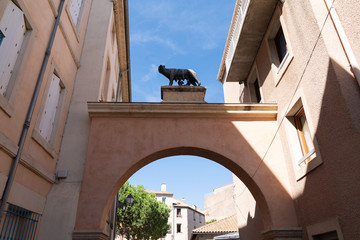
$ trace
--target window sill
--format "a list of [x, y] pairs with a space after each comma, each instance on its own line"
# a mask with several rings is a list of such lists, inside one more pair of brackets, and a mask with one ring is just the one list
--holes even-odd
[[39, 130], [34, 129], [32, 133], [32, 137], [47, 153], [53, 158], [57, 157], [56, 156], [56, 152], [53, 146], [42, 137], [38, 131]]
[[9, 99], [5, 99], [7, 98], [1, 94], [0, 95], [0, 108], [10, 117], [12, 116], [13, 112], [13, 108], [12, 104], [7, 100]]
[[323, 163], [321, 158], [320, 156], [316, 156], [316, 157], [306, 164], [306, 166], [301, 166], [299, 170], [298, 168], [295, 173], [296, 177], [296, 181], [300, 181], [303, 178], [310, 172], [317, 168], [318, 167]]
[[277, 86], [282, 78], [288, 67], [292, 61], [294, 57], [294, 56], [291, 52], [287, 52], [283, 60], [278, 67], [273, 63], [272, 65], [273, 73], [274, 71], [275, 86]]

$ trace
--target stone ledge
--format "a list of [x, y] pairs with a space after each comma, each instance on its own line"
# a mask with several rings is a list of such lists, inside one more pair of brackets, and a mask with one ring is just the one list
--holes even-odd
[[109, 236], [104, 233], [100, 230], [74, 230], [72, 234], [72, 240], [108, 240]]
[[183, 117], [192, 118], [232, 118], [238, 120], [269, 120], [273, 121], [276, 120], [277, 112], [277, 104], [226, 104], [220, 103], [216, 104], [212, 103], [205, 104], [185, 103], [125, 103], [103, 102], [102, 103], [96, 102], [88, 102], [88, 112], [90, 117], [128, 117], [132, 118], [139, 117], [151, 117], [149, 118], [158, 117], [175, 117], [179, 118]]
[[291, 228], [272, 228], [268, 230], [262, 232], [263, 240], [302, 240], [302, 228], [300, 227], [295, 227]]
[[198, 86], [162, 86], [161, 89], [161, 98], [164, 102], [169, 103], [173, 102], [174, 103], [206, 103], [204, 99], [206, 91], [206, 87]]

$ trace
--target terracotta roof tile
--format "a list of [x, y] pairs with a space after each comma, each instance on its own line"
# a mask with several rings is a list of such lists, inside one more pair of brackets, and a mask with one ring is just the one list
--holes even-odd
[[222, 233], [237, 232], [238, 230], [238, 226], [237, 221], [236, 214], [231, 216], [203, 226], [193, 230], [192, 233], [196, 234], [203, 233]]

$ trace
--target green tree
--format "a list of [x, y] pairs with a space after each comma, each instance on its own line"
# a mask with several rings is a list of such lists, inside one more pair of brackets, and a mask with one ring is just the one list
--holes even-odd
[[[165, 236], [170, 227], [168, 223], [170, 208], [162, 202], [157, 201], [154, 194], [147, 193], [145, 189], [142, 185], [134, 186], [127, 182], [126, 182], [119, 191], [119, 195], [117, 215], [117, 233], [122, 235], [129, 240], [154, 240]], [[133, 196], [134, 200], [131, 205], [127, 204], [126, 198], [130, 194]]]

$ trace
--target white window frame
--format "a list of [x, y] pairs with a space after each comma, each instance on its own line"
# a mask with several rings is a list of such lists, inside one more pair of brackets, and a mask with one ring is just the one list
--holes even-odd
[[[51, 71], [50, 71], [47, 79], [44, 93], [41, 101], [42, 101], [39, 113], [38, 112], [36, 125], [32, 133], [32, 138], [48, 153], [54, 158], [56, 157], [56, 153], [55, 146], [57, 145], [59, 130], [59, 121], [62, 117], [64, 113], [64, 108], [67, 91], [63, 79], [64, 79], [60, 73], [57, 69], [54, 62], [52, 64]], [[47, 98], [52, 80], [54, 74], [60, 79], [59, 84], [61, 91], [58, 101], [57, 108], [55, 114], [55, 121], [53, 122], [54, 126], [52, 128], [50, 138], [46, 139], [44, 137], [40, 132], [40, 126], [42, 121], [43, 113], [47, 103]]]
[[[76, 33], [77, 33], [78, 30], [81, 23], [82, 15], [85, 3], [85, 0], [69, 0], [66, 10], [71, 23]], [[80, 1], [80, 5], [79, 9], [74, 8], [77, 7], [77, 5]]]
[[[304, 101], [303, 97], [298, 96], [291, 106], [284, 120], [284, 123], [286, 131], [288, 147], [290, 150], [291, 158], [292, 158], [295, 175], [297, 181], [301, 180], [305, 176], [311, 171], [320, 166], [323, 162], [321, 156], [320, 151], [316, 137], [314, 133], [314, 129], [312, 125], [311, 117]], [[312, 143], [313, 141], [315, 152], [311, 154], [313, 154], [311, 161], [307, 162], [303, 161], [299, 165], [299, 161], [304, 158], [306, 159], [311, 156], [304, 157], [303, 152], [302, 154], [301, 146], [294, 117], [295, 115], [303, 107], [305, 114], [306, 118], [312, 138]]]
[[22, 79], [24, 76], [25, 67], [26, 67], [30, 53], [32, 48], [31, 47], [34, 42], [37, 31], [37, 29], [33, 27], [35, 26], [25, 6], [22, 1], [18, 2], [14, 0], [2, 0], [0, 3], [0, 19], [4, 12], [4, 8], [7, 6], [8, 2], [11, 2], [17, 6], [23, 13], [26, 31], [21, 46], [10, 78], [5, 95], [0, 94], [0, 107], [10, 118], [13, 112], [15, 99]]

